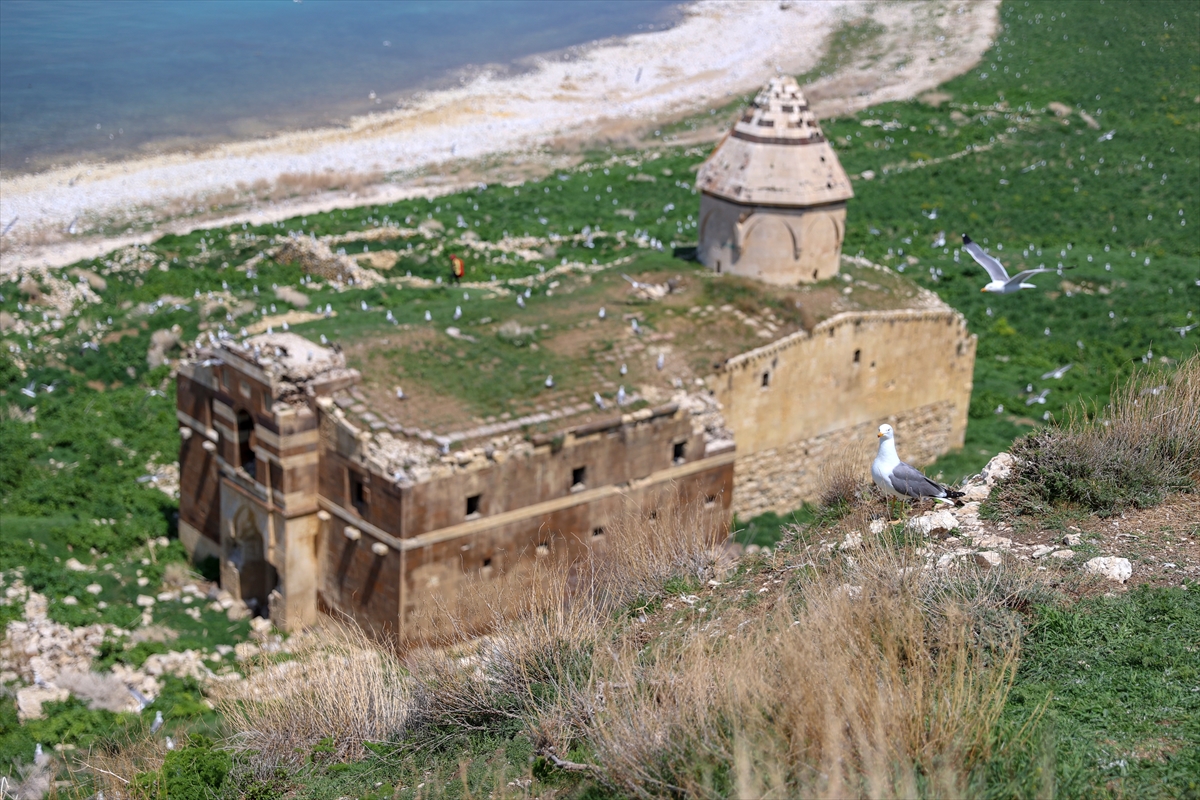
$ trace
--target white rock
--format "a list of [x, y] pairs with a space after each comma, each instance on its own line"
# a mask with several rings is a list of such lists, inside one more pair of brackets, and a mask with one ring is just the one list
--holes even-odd
[[857, 599], [862, 595], [862, 586], [854, 585], [848, 583], [844, 583], [839, 586], [835, 593], [844, 595], [852, 600]]
[[18, 717], [20, 721], [43, 718], [44, 714], [42, 706], [44, 702], [61, 702], [67, 700], [69, 696], [69, 691], [63, 688], [30, 686], [17, 690]]
[[1077, 533], [1072, 534], [1067, 534], [1063, 537], [1062, 544], [1070, 546], [1079, 546], [1082, 542], [1082, 535]]
[[73, 557], [70, 557], [65, 563], [66, 568], [71, 571], [82, 572], [93, 571], [95, 568], [83, 564]]
[[840, 549], [852, 549], [862, 547], [863, 540], [861, 533], [855, 532], [851, 532], [846, 534], [846, 535], [840, 544]]
[[154, 597], [139, 594], [136, 599], [136, 605], [140, 607], [147, 608], [153, 607], [156, 601]]
[[988, 569], [994, 568], [1000, 566], [1001, 562], [1001, 557], [999, 553], [992, 551], [982, 551], [974, 554], [974, 560], [978, 566]]
[[72, 606], [78, 605], [78, 599], [73, 596], [69, 595], [64, 597], [61, 601], [63, 605]]
[[962, 487], [964, 502], [980, 502], [988, 498], [990, 494], [990, 487], [984, 483], [968, 483]]
[[870, 520], [869, 529], [872, 534], [879, 535], [885, 530], [885, 522], [880, 519]]
[[1032, 551], [1031, 556], [1036, 559], [1049, 554], [1055, 550], [1055, 546], [1041, 545], [1038, 546]]
[[1067, 549], [1061, 549], [1050, 554], [1050, 557], [1061, 559], [1069, 559], [1073, 558], [1075, 554], [1073, 550]]
[[100, 584], [92, 583], [87, 586], [86, 590], [89, 594], [96, 595], [100, 594], [102, 591], [102, 587]]
[[910, 520], [908, 524], [909, 529], [916, 531], [924, 535], [940, 535], [959, 528], [960, 523], [957, 517], [949, 511], [936, 511]]
[[1007, 550], [1011, 548], [1013, 543], [1011, 539], [1004, 537], [993, 535], [985, 535], [974, 539], [974, 543], [979, 547], [983, 548]]
[[1007, 452], [1002, 452], [993, 457], [983, 469], [981, 475], [989, 488], [994, 486], [997, 482], [1005, 480], [1009, 477], [1014, 461], [1013, 457]]
[[1132, 576], [1132, 565], [1128, 559], [1120, 557], [1096, 557], [1085, 563], [1084, 568], [1087, 572], [1118, 582], [1124, 583]]

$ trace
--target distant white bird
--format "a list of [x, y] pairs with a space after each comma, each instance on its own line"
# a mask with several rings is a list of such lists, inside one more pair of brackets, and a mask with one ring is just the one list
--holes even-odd
[[1179, 327], [1173, 327], [1172, 329], [1180, 334], [1181, 338], [1185, 338], [1187, 333], [1196, 328], [1200, 325], [1200, 323], [1196, 323], [1187, 326]]
[[1068, 371], [1073, 367], [1073, 364], [1069, 363], [1068, 364], [1045, 373], [1041, 375], [1041, 380], [1056, 379], [1061, 379], [1065, 374]]
[[522, 308], [525, 308], [524, 298], [521, 294], [517, 294], [517, 305]]
[[548, 388], [554, 388], [554, 381], [552, 375], [548, 375], [545, 380], [544, 385]]
[[936, 240], [930, 245], [934, 248], [940, 248], [946, 245], [945, 230], [939, 232]]
[[401, 387], [397, 386], [395, 389], [395, 395], [398, 400], [402, 400], [406, 399], [406, 395]]
[[21, 389], [21, 393], [26, 396], [30, 398], [36, 398], [36, 382], [31, 382], [29, 385]]
[[927, 214], [922, 211], [922, 215], [926, 217], [931, 220], [936, 220], [938, 216], [938, 209], [934, 207], [931, 212]]
[[876, 457], [871, 467], [871, 472], [874, 483], [889, 497], [918, 499], [929, 498], [946, 502], [953, 498], [962, 497], [963, 493], [953, 491], [931, 480], [914, 467], [900, 460], [897, 453], [894, 440], [894, 431], [890, 425], [884, 424], [878, 428], [879, 445]]
[[40, 766], [45, 759], [44, 752], [41, 743], [36, 743], [35, 746], [34, 759], [34, 763]]
[[327, 337], [323, 334], [321, 334], [320, 337], [320, 341], [323, 345], [328, 343]]
[[1050, 391], [1049, 389], [1044, 389], [1037, 395], [1032, 395], [1026, 399], [1026, 405], [1030, 406], [1034, 404], [1045, 404]]
[[432, 316], [430, 311], [427, 309], [424, 313], [424, 318], [427, 322], [432, 320]]
[[469, 300], [469, 293], [465, 292], [464, 291], [463, 296], [464, 301]]
[[165, 739], [166, 749], [170, 751], [175, 749], [175, 743], [172, 737], [168, 736]]
[[155, 718], [150, 728], [150, 733], [153, 734], [157, 733], [162, 726], [164, 721], [161, 711], [156, 711]]
[[528, 299], [529, 298], [531, 297], [531, 290], [530, 288], [526, 288], [524, 292], [524, 297]]
[[1097, 141], [1099, 142], [1108, 141], [1112, 139], [1115, 134], [1115, 128], [1098, 137]]
[[368, 309], [368, 305], [365, 301], [361, 301], [360, 306], [362, 311], [367, 311]]
[[617, 403], [620, 407], [627, 403], [627, 396], [623, 385], [619, 387], [616, 398]]
[[598, 315], [600, 319], [605, 319], [606, 315], [606, 311], [605, 307], [602, 306], [599, 311]]
[[457, 320], [461, 318], [462, 314], [461, 306], [456, 306], [455, 311], [453, 315], [453, 320]]
[[1035, 274], [1054, 271], [1043, 267], [1023, 271], [1010, 278], [1005, 268], [999, 261], [988, 254], [965, 234], [963, 234], [963, 242], [964, 248], [980, 266], [986, 270], [992, 280], [980, 290], [984, 292], [1005, 294], [1017, 292], [1021, 289], [1035, 289], [1035, 285], [1023, 282], [1025, 279]]
[[634, 334], [639, 334], [639, 324], [636, 318], [631, 321], [631, 328]]
[[624, 363], [622, 363], [619, 372], [622, 376], [626, 375], [628, 371], [627, 369], [627, 365]]
[[602, 397], [598, 392], [594, 392], [594, 401], [598, 409], [604, 410], [606, 406]]
[[660, 371], [664, 368], [665, 359], [663, 354], [659, 354], [657, 358], [656, 364], [656, 368]]

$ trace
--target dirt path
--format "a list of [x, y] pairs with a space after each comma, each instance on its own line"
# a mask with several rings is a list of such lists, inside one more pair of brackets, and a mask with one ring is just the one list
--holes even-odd
[[[583, 148], [606, 143], [625, 147], [658, 146], [655, 127], [729, 104], [777, 72], [802, 74], [825, 67], [833, 50], [842, 58], [832, 73], [811, 82], [807, 89], [819, 116], [829, 118], [877, 103], [918, 96], [974, 66], [989, 45], [997, 22], [998, 0], [869, 3], [858, 0], [765, 3], [736, 0], [703, 0], [690, 8], [684, 21], [673, 29], [606, 42], [541, 61], [531, 73], [501, 80], [485, 74], [458, 89], [434, 93], [395, 110], [353, 120], [346, 128], [287, 133], [265, 140], [227, 144], [204, 152], [167, 155], [110, 164], [88, 164], [0, 181], [0, 227], [12, 226], [1, 242], [0, 275], [31, 266], [58, 267], [162, 235], [243, 222], [264, 223], [315, 212], [448, 193], [474, 183], [523, 180], [575, 163]], [[713, 141], [725, 131], [714, 123], [665, 140], [683, 144]], [[847, 30], [868, 30], [865, 41], [846, 43]]]

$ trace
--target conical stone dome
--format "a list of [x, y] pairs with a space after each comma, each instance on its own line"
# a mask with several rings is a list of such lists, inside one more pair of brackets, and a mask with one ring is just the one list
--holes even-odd
[[699, 171], [697, 185], [701, 191], [739, 203], [790, 206], [810, 206], [847, 200], [853, 196], [850, 182], [794, 78], [772, 78]]
[[698, 171], [697, 188], [702, 192], [699, 259], [711, 268], [784, 285], [821, 280], [837, 273], [844, 233], [845, 201], [853, 196], [851, 184], [794, 78], [781, 76], [770, 81]]

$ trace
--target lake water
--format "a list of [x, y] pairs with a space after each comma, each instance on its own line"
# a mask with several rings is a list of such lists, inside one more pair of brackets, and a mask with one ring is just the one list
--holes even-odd
[[518, 69], [522, 58], [615, 36], [668, 27], [679, 17], [677, 0], [490, 0], [419, 0], [391, 3], [380, 0], [147, 2], [122, 0], [0, 0], [0, 169], [10, 173], [31, 171], [84, 158], [115, 158], [180, 149], [223, 140], [251, 138], [282, 130], [334, 125], [355, 115], [390, 109], [407, 93], [446, 85], [479, 64]]

